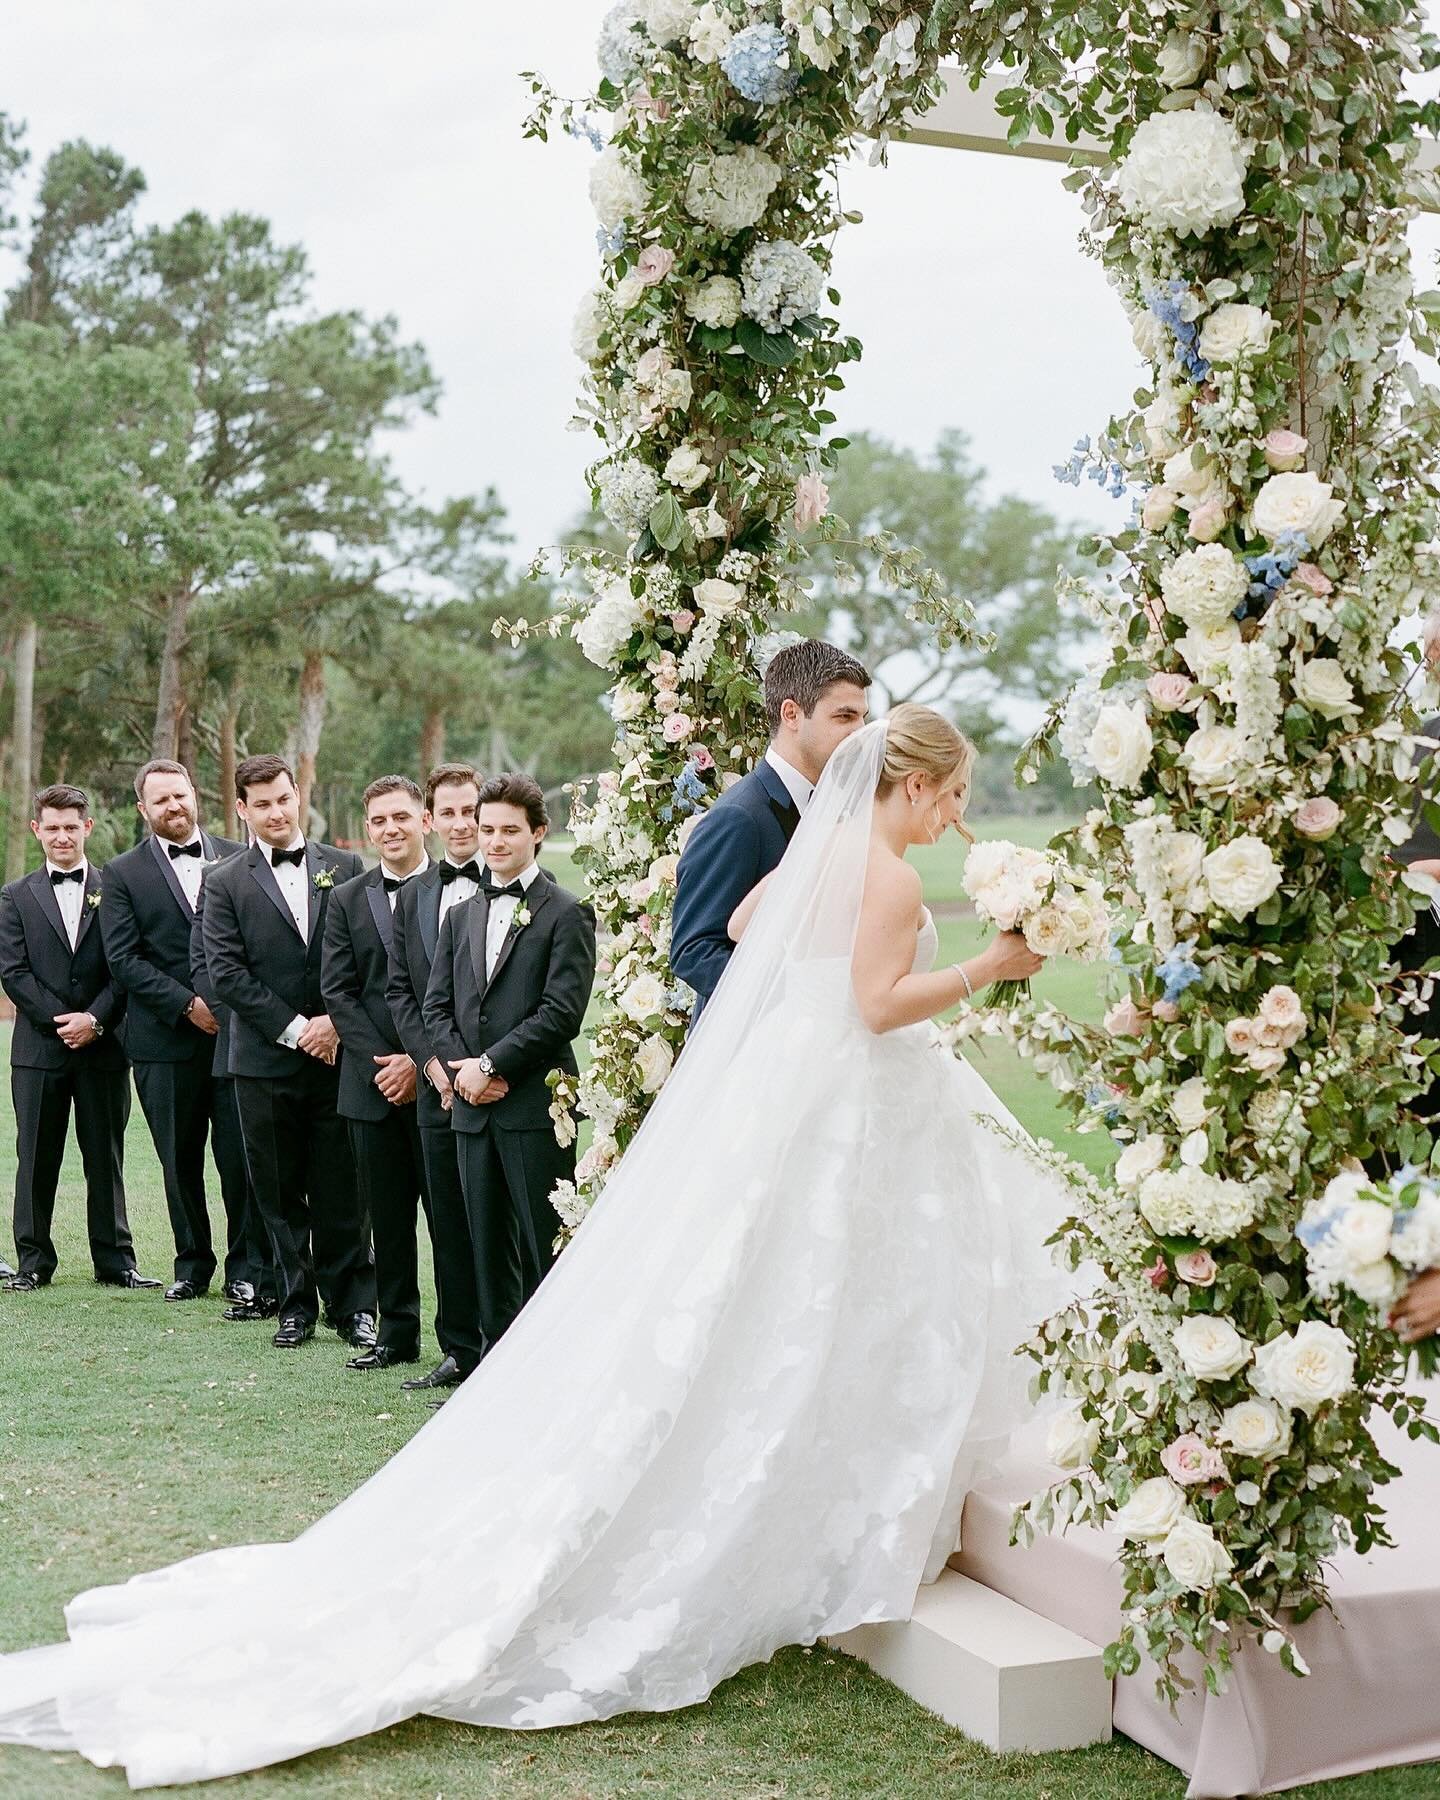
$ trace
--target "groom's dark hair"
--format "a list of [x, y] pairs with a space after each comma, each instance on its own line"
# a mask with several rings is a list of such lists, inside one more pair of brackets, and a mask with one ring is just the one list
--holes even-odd
[[542, 789], [532, 777], [517, 773], [505, 773], [490, 777], [479, 787], [479, 804], [496, 803], [508, 804], [523, 810], [532, 831], [548, 826], [549, 818]]
[[236, 798], [243, 803], [247, 800], [249, 787], [253, 785], [265, 785], [278, 779], [282, 776], [288, 777], [292, 785], [297, 785], [294, 774], [287, 760], [282, 756], [273, 753], [252, 755], [240, 762], [235, 771]]
[[769, 663], [764, 676], [764, 696], [767, 718], [772, 736], [779, 731], [782, 720], [781, 708], [786, 700], [793, 700], [808, 718], [823, 695], [833, 685], [845, 682], [867, 690], [873, 678], [861, 663], [839, 648], [822, 640], [806, 639], [780, 649]]

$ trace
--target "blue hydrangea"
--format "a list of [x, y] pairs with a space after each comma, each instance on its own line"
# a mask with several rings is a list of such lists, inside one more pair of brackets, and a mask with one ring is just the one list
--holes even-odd
[[1146, 305], [1155, 317], [1170, 330], [1176, 342], [1176, 354], [1185, 371], [1197, 385], [1208, 380], [1211, 372], [1210, 365], [1200, 354], [1198, 348], [1198, 329], [1194, 322], [1183, 317], [1183, 305], [1189, 290], [1184, 282], [1177, 279], [1172, 281], [1163, 289], [1154, 290], [1146, 295]]
[[732, 84], [746, 99], [761, 105], [775, 105], [793, 91], [798, 78], [789, 65], [789, 43], [784, 32], [772, 23], [758, 23], [736, 33], [721, 60], [721, 67]]
[[617, 87], [624, 87], [639, 67], [638, 56], [641, 46], [635, 28], [639, 21], [639, 14], [633, 0], [620, 0], [605, 15], [602, 21], [596, 47], [597, 59], [602, 76]]
[[[1279, 534], [1271, 551], [1244, 557], [1245, 565], [1251, 576], [1247, 602], [1243, 602], [1236, 610], [1236, 618], [1245, 617], [1248, 611], [1259, 617], [1267, 609], [1274, 596], [1284, 585], [1298, 564], [1309, 552], [1308, 540], [1303, 533], [1287, 531]], [[1248, 602], [1256, 602], [1252, 608]]]
[[624, 250], [628, 241], [626, 229], [622, 223], [609, 231], [602, 227], [596, 230], [596, 242], [601, 255], [608, 260], [612, 260], [620, 255]]
[[1164, 957], [1157, 960], [1157, 973], [1164, 984], [1162, 999], [1173, 1005], [1189, 987], [1202, 979], [1203, 974], [1193, 955], [1198, 940], [1193, 938], [1176, 944]]

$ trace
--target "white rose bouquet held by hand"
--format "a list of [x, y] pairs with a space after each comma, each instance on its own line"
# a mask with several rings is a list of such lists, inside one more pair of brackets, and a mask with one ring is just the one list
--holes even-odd
[[[1111, 921], [1100, 884], [1076, 873], [1054, 852], [1026, 848], [1001, 839], [977, 843], [968, 852], [963, 879], [964, 890], [974, 904], [977, 915], [1002, 931], [1021, 931], [1030, 950], [1038, 956], [1069, 955], [1083, 961], [1095, 961], [1108, 950]], [[992, 983], [989, 1004], [1007, 1009], [1029, 993], [1029, 980]]]
[[[1305, 1208], [1295, 1232], [1306, 1250], [1307, 1279], [1313, 1293], [1344, 1308], [1356, 1306], [1384, 1318], [1414, 1277], [1440, 1266], [1440, 1182], [1408, 1167], [1381, 1181], [1373, 1182], [1360, 1170], [1342, 1172]], [[1411, 1346], [1420, 1375], [1431, 1377], [1440, 1367], [1440, 1347], [1432, 1336]]]

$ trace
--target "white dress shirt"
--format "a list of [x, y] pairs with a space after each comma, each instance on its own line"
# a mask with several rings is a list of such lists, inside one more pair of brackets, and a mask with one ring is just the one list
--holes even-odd
[[[430, 861], [427, 853], [416, 868], [405, 875], [397, 875], [382, 863], [382, 878], [404, 883], [414, 879], [425, 872], [430, 867]], [[384, 890], [391, 914], [394, 914], [398, 897], [398, 888]]]
[[[506, 895], [491, 901], [488, 911], [486, 939], [486, 965], [487, 981], [492, 977], [502, 949], [520, 902], [518, 896]], [[527, 895], [539, 873], [539, 864], [533, 861], [516, 877]]]
[[[273, 877], [302, 940], [308, 940], [308, 909], [307, 870], [303, 858], [299, 865], [289, 863], [275, 864], [275, 849], [262, 841], [260, 848], [270, 864]], [[277, 1041], [283, 1047], [296, 1050], [301, 1035], [310, 1021], [304, 1014], [295, 1016]], [[304, 846], [303, 834], [298, 834], [285, 849], [291, 851]]]
[[772, 745], [767, 749], [764, 759], [779, 776], [799, 813], [804, 816], [814, 792], [814, 784], [783, 758]]
[[[85, 888], [88, 877], [88, 862], [83, 859], [79, 866], [80, 880], [69, 879], [53, 884], [53, 890], [72, 951], [76, 948], [80, 923], [85, 905]], [[47, 881], [53, 873], [65, 873], [47, 859], [45, 865]]]
[[[442, 922], [450, 909], [465, 900], [472, 898], [478, 892], [478, 881], [466, 876], [457, 878], [441, 886], [437, 923]], [[452, 857], [447, 854], [443, 860], [458, 868]]]
[[170, 841], [157, 838], [157, 847], [176, 875], [192, 912], [196, 909], [204, 869], [203, 840], [198, 828], [185, 842], [189, 844], [202, 844], [201, 855], [170, 856]]

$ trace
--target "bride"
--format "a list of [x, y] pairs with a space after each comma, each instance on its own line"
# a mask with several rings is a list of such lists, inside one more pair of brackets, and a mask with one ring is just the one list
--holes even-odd
[[293, 1542], [218, 1550], [78, 1597], [67, 1609], [68, 1642], [0, 1657], [0, 1740], [77, 1751], [142, 1788], [223, 1776], [365, 1735], [421, 1712], [490, 1727], [537, 1728], [694, 1704], [741, 1667], [864, 1622], [908, 1617], [919, 1582], [935, 1579], [955, 1544], [966, 1487], [1024, 1412], [1023, 1379], [1010, 1350], [1059, 1295], [1042, 1246], [1064, 1205], [1018, 1153], [974, 1121], [977, 1112], [1007, 1117], [976, 1073], [934, 1047], [927, 1021], [996, 979], [1023, 977], [1040, 965], [1017, 936], [1000, 936], [969, 962], [934, 970], [938, 936], [905, 853], [961, 823], [973, 752], [939, 714], [907, 704], [836, 751], [783, 864], [731, 920], [740, 944], [714, 1000], [600, 1202], [513, 1328], [445, 1408], [369, 1482]]

